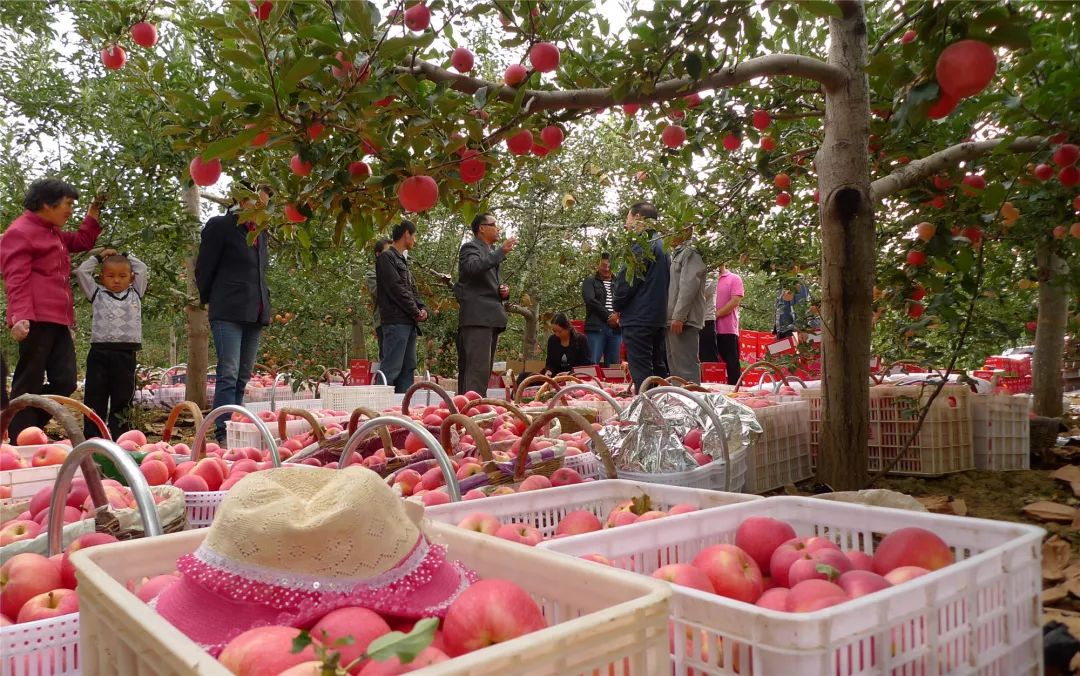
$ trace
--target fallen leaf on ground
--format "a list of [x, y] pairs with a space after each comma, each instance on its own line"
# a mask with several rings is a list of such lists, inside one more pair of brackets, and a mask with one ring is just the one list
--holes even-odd
[[1064, 583], [1047, 589], [1042, 590], [1042, 600], [1044, 604], [1051, 605], [1067, 598], [1069, 591]]
[[1056, 470], [1050, 474], [1050, 478], [1056, 479], [1070, 483], [1080, 481], [1080, 466], [1074, 465], [1066, 465]]
[[934, 496], [924, 496], [915, 498], [930, 512], [935, 513], [952, 513], [948, 506], [949, 500], [947, 496], [936, 495]]
[[953, 513], [959, 516], [966, 516], [968, 512], [966, 502], [962, 499], [957, 498], [950, 503]]
[[1047, 501], [1039, 501], [1026, 506], [1021, 510], [1027, 515], [1037, 520], [1068, 523], [1073, 521], [1077, 516], [1077, 509], [1063, 504]]
[[1069, 542], [1055, 535], [1044, 542], [1042, 548], [1042, 574], [1044, 580], [1055, 581], [1066, 579], [1065, 572], [1070, 560], [1070, 547]]
[[1075, 480], [1070, 482], [1070, 486], [1073, 492], [1076, 497], [1080, 497], [1080, 480]]
[[1060, 622], [1065, 625], [1072, 636], [1080, 641], [1080, 613], [1052, 608], [1046, 608], [1043, 613], [1043, 618], [1044, 624], [1054, 621]]

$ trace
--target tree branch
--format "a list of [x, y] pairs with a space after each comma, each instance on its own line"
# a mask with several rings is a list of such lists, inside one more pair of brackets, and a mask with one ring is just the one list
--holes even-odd
[[213, 202], [219, 205], [227, 207], [232, 205], [232, 200], [205, 192], [200, 192], [199, 194], [200, 198]]
[[[711, 89], [731, 87], [761, 77], [786, 76], [805, 77], [822, 83], [826, 89], [835, 89], [845, 81], [846, 75], [842, 69], [813, 58], [800, 55], [776, 54], [754, 58], [710, 74], [698, 81], [688, 77], [667, 80], [659, 83], [648, 95], [633, 92], [616, 102], [611, 88], [599, 88], [561, 91], [529, 90], [525, 93], [526, 109], [530, 112], [558, 109], [598, 108], [627, 103], [645, 104], [680, 98], [690, 93]], [[407, 73], [439, 82], [448, 82], [452, 89], [471, 94], [484, 87], [488, 88], [489, 98], [497, 98], [505, 102], [514, 102], [518, 93], [515, 88], [451, 72], [433, 64], [418, 59], [408, 58], [405, 65], [395, 68], [398, 73]]]
[[[921, 159], [913, 161], [893, 173], [872, 182], [871, 187], [872, 198], [877, 201], [910, 187], [929, 178], [938, 172], [959, 162], [974, 159], [996, 149], [1005, 139], [998, 138], [986, 141], [961, 143], [950, 147]], [[1020, 137], [1007, 146], [1010, 152], [1018, 153], [1035, 151], [1046, 143], [1045, 137]]]

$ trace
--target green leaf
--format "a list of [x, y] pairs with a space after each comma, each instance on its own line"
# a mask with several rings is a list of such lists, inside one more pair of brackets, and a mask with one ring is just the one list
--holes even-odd
[[974, 257], [971, 249], [967, 247], [960, 248], [955, 259], [955, 266], [958, 271], [966, 273], [971, 270], [974, 265]]
[[839, 6], [834, 2], [826, 0], [803, 0], [802, 7], [806, 9], [811, 14], [819, 18], [842, 18], [843, 14]]
[[208, 161], [217, 158], [226, 159], [230, 159], [235, 156], [240, 149], [248, 145], [261, 131], [257, 126], [244, 130], [233, 136], [211, 143], [202, 154], [204, 161]]
[[320, 67], [320, 60], [312, 56], [305, 56], [297, 60], [292, 66], [280, 79], [280, 93], [286, 95], [293, 92], [300, 81], [314, 73]]
[[1004, 6], [996, 5], [982, 12], [971, 21], [971, 25], [978, 26], [994, 26], [1009, 20], [1010, 16], [1009, 10]]
[[256, 69], [261, 65], [253, 56], [246, 52], [238, 49], [224, 49], [219, 52], [219, 57], [233, 64], [252, 69]]
[[487, 102], [488, 89], [486, 86], [480, 88], [474, 93], [473, 98], [474, 103], [477, 108], [483, 108]]
[[875, 56], [869, 63], [866, 68], [868, 75], [876, 77], [881, 77], [889, 75], [897, 64], [893, 54], [885, 52], [882, 52]]
[[439, 622], [438, 618], [426, 618], [417, 622], [409, 634], [395, 631], [377, 638], [369, 644], [366, 652], [369, 658], [378, 661], [386, 661], [397, 656], [403, 665], [412, 661], [423, 650], [430, 645]]
[[990, 44], [995, 44], [1008, 47], [1015, 49], [1026, 49], [1032, 46], [1031, 38], [1027, 27], [1019, 23], [1014, 22], [998, 26], [989, 36], [990, 40]]
[[313, 39], [334, 47], [342, 46], [342, 40], [340, 35], [334, 27], [326, 24], [307, 24], [298, 30], [296, 34], [296, 39]]
[[298, 225], [296, 232], [297, 240], [306, 248], [310, 248], [312, 242], [310, 232], [302, 225]]
[[291, 653], [300, 653], [312, 643], [312, 639], [310, 635], [307, 631], [302, 631], [293, 639]]
[[703, 67], [703, 62], [700, 56], [696, 53], [690, 52], [684, 57], [683, 64], [688, 74], [692, 79], [696, 80], [700, 79]]
[[1006, 189], [1002, 184], [994, 182], [988, 185], [983, 191], [981, 197], [981, 202], [982, 208], [988, 211], [997, 212], [1004, 200], [1006, 195]]

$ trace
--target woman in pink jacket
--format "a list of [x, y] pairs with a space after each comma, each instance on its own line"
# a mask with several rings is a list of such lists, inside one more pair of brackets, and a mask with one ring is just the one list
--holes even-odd
[[[11, 223], [0, 239], [0, 272], [4, 280], [7, 299], [7, 323], [12, 337], [19, 345], [19, 358], [14, 372], [11, 394], [13, 398], [25, 393], [70, 395], [76, 388], [76, 359], [71, 329], [74, 324], [73, 296], [70, 284], [71, 266], [69, 253], [91, 250], [101, 231], [98, 218], [104, 196], [100, 195], [92, 202], [78, 232], [63, 231], [63, 227], [71, 217], [78, 192], [71, 184], [55, 179], [42, 179], [32, 183], [24, 198], [25, 211]], [[46, 425], [50, 415], [36, 409], [26, 409], [15, 416], [9, 427], [9, 436], [13, 442], [25, 427]], [[47, 373], [49, 385], [43, 385]]]

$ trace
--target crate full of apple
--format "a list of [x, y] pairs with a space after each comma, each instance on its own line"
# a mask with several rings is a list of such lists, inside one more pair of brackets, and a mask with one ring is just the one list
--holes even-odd
[[1040, 527], [875, 507], [809, 498], [777, 497], [684, 514], [635, 526], [632, 533], [608, 530], [542, 542], [541, 547], [673, 582], [671, 651], [676, 673], [694, 672], [713, 676], [752, 673], [817, 674], [1034, 673], [1042, 661]]

